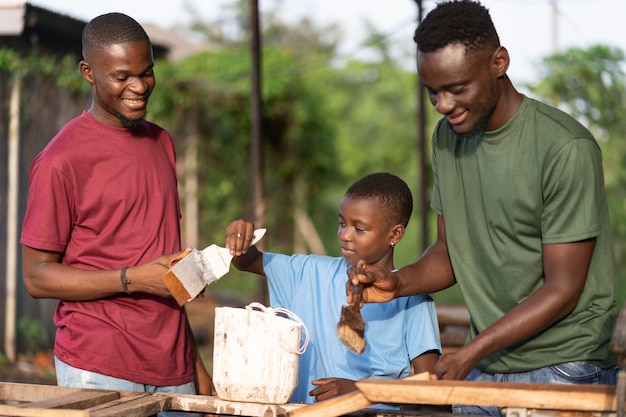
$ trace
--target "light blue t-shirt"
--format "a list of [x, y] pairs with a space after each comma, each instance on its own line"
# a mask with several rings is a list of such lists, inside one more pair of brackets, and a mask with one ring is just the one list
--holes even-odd
[[331, 377], [359, 380], [363, 378], [396, 379], [409, 376], [411, 371], [411, 360], [427, 351], [434, 350], [441, 351], [438, 323], [434, 302], [429, 295], [403, 297], [384, 303], [365, 304], [361, 311], [365, 324], [366, 350], [359, 356], [345, 347], [338, 338], [336, 330], [342, 306], [346, 304], [346, 286], [348, 265], [343, 258], [314, 255], [287, 255], [263, 253], [263, 265], [268, 282], [271, 308], [284, 307], [300, 317], [308, 330], [310, 341], [305, 353], [300, 357], [298, 385], [290, 402], [314, 403], [316, 398], [307, 394], [316, 387], [310, 383], [316, 379]]

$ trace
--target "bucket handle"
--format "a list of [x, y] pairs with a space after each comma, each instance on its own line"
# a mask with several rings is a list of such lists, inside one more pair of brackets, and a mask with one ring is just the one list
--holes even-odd
[[251, 302], [245, 309], [249, 311], [256, 308], [268, 314], [273, 315], [280, 313], [284, 314], [295, 321], [301, 324], [304, 330], [305, 334], [305, 339], [303, 344], [298, 351], [292, 353], [302, 354], [305, 352], [310, 340], [308, 330], [306, 326], [302, 320], [294, 313], [284, 308], [279, 307], [275, 308], [267, 307], [260, 303], [256, 302]]

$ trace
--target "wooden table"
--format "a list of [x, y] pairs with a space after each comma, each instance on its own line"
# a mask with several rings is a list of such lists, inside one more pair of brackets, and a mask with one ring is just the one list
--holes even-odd
[[[399, 380], [364, 379], [357, 382], [358, 391], [311, 405], [291, 404], [277, 405], [226, 401], [210, 396], [156, 393], [157, 394], [89, 389], [70, 388], [45, 385], [10, 383], [0, 383], [0, 416], [42, 417], [150, 417], [161, 411], [193, 411], [218, 415], [261, 417], [329, 417], [346, 415], [375, 416], [382, 415], [368, 407], [381, 402], [445, 405], [458, 404], [494, 406], [518, 410], [516, 415], [527, 416], [534, 410], [537, 417], [557, 417], [615, 416], [616, 406], [616, 387], [607, 385], [576, 385], [489, 383], [458, 381], [429, 381], [411, 377]], [[384, 416], [397, 415], [424, 415], [423, 413], [403, 413], [385, 412]], [[435, 417], [434, 413], [427, 416]]]

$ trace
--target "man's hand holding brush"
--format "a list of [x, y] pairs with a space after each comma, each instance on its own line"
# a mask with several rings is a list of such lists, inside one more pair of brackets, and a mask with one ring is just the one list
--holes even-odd
[[348, 270], [348, 279], [346, 291], [348, 304], [352, 302], [354, 287], [358, 286], [361, 282], [364, 285], [362, 296], [361, 308], [363, 303], [380, 303], [389, 301], [397, 297], [397, 292], [399, 285], [399, 281], [397, 276], [389, 271], [384, 271], [372, 265], [367, 265], [362, 259], [355, 265], [351, 266]]

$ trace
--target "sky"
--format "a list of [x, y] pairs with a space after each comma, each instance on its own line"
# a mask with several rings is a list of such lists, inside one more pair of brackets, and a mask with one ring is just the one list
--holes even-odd
[[[626, 26], [622, 23], [626, 12], [626, 0], [482, 0], [483, 4], [489, 9], [502, 43], [509, 50], [511, 64], [508, 72], [514, 83], [534, 82], [540, 75], [537, 69], [543, 57], [570, 47], [586, 48], [599, 43], [619, 48], [626, 52]], [[341, 27], [344, 35], [340, 50], [343, 55], [359, 58], [360, 45], [365, 33], [363, 22], [367, 19], [380, 31], [386, 34], [405, 51], [414, 48], [412, 36], [417, 18], [417, 8], [414, 0], [258, 0], [261, 12], [279, 2], [282, 16], [288, 21], [295, 21], [306, 15], [319, 24], [336, 23]], [[113, 11], [125, 13], [142, 23], [152, 23], [167, 29], [189, 21], [189, 12], [184, 8], [185, 3], [191, 4], [203, 20], [213, 20], [230, 0], [29, 0], [33, 4], [86, 21], [98, 15]], [[436, 0], [423, 0], [426, 13], [435, 6]]]

